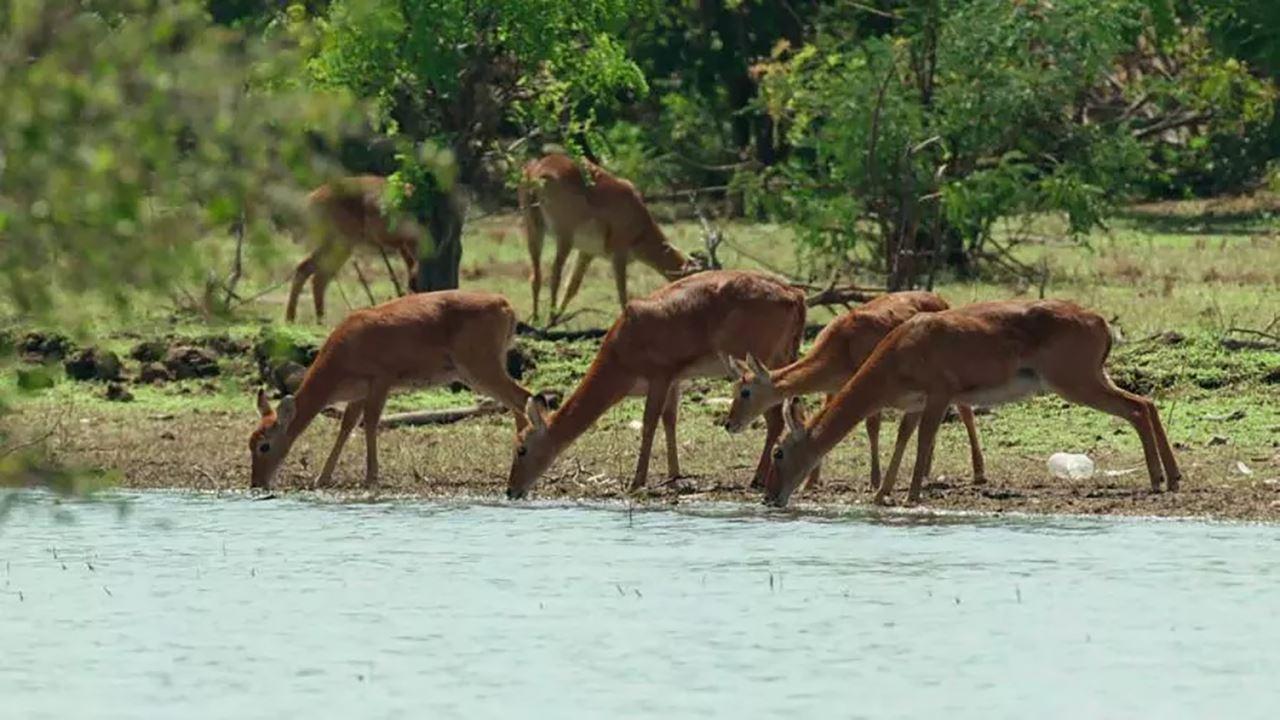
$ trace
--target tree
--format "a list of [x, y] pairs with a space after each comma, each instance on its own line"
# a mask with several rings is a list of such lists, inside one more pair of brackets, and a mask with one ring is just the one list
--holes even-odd
[[[1142, 0], [1026, 0], [931, 0], [902, 4], [891, 12], [896, 26], [890, 33], [870, 37], [842, 22], [819, 20], [816, 41], [784, 54], [765, 68], [765, 103], [797, 150], [789, 162], [760, 179], [766, 199], [781, 198], [781, 210], [795, 221], [804, 243], [828, 263], [845, 266], [859, 250], [883, 271], [891, 290], [929, 282], [942, 264], [967, 274], [981, 261], [1021, 274], [1026, 272], [994, 232], [999, 222], [1040, 213], [1064, 214], [1071, 234], [1078, 235], [1099, 224], [1114, 202], [1139, 188], [1156, 147], [1219, 129], [1246, 135], [1254, 121], [1265, 120], [1275, 90], [1226, 60], [1205, 52], [1193, 30], [1180, 30], [1167, 40], [1156, 38]], [[1162, 62], [1173, 54], [1183, 62], [1148, 73], [1149, 62]]]
[[[425, 249], [422, 265], [424, 290], [456, 286], [460, 256], [461, 206], [455, 182], [482, 189], [510, 178], [515, 169], [512, 156], [536, 136], [581, 148], [581, 139], [594, 134], [596, 113], [622, 96], [646, 91], [644, 78], [625, 53], [617, 35], [633, 8], [627, 0], [497, 0], [482, 3], [471, 0], [335, 0], [321, 24], [322, 42], [309, 67], [320, 86], [346, 88], [374, 102], [373, 127], [402, 144], [391, 202], [414, 212], [432, 232], [434, 247]], [[520, 137], [522, 141], [502, 146], [499, 139]]]
[[[291, 211], [322, 168], [308, 141], [308, 132], [334, 136], [350, 113], [351, 103], [336, 95], [319, 94], [290, 82], [302, 59], [290, 37], [268, 42], [211, 23], [202, 4], [192, 0], [158, 3], [147, 0], [14, 0], [0, 8], [0, 93], [6, 108], [0, 115], [0, 292], [23, 315], [69, 319], [86, 298], [105, 298], [124, 310], [137, 292], [166, 292], [208, 279], [208, 242], [225, 239], [229, 225], [243, 222], [246, 253], [264, 252], [273, 214]], [[73, 478], [7, 449], [0, 451], [0, 481], [38, 477]]]

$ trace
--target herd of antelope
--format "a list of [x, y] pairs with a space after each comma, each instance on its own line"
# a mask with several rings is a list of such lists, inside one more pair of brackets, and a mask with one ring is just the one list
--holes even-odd
[[[540, 305], [542, 242], [548, 228], [557, 243], [550, 287], [552, 312], [564, 312], [595, 255], [610, 258], [621, 310], [580, 384], [554, 412], [507, 373], [505, 359], [518, 325], [513, 306], [499, 294], [456, 290], [414, 294], [351, 313], [330, 334], [295, 394], [273, 406], [261, 390], [257, 399], [261, 421], [250, 437], [253, 487], [267, 487], [298, 437], [325, 407], [345, 402], [338, 434], [317, 483], [328, 484], [346, 440], [362, 420], [366, 439], [366, 485], [377, 484], [377, 426], [388, 395], [393, 389], [460, 382], [501, 402], [514, 415], [516, 434], [507, 498], [523, 499], [553, 462], [604, 413], [627, 396], [645, 397], [639, 452], [631, 487], [643, 488], [658, 422], [663, 424], [668, 476], [680, 477], [676, 428], [682, 383], [692, 378], [729, 375], [735, 385], [725, 430], [738, 433], [763, 414], [767, 430], [751, 486], [763, 489], [766, 503], [784, 507], [804, 479], [818, 484], [821, 458], [865, 419], [875, 503], [888, 503], [908, 441], [919, 430], [907, 502], [916, 503], [930, 471], [937, 431], [953, 405], [968, 434], [975, 483], [985, 482], [985, 465], [972, 409], [1009, 403], [1047, 391], [1132, 423], [1141, 440], [1152, 491], [1178, 490], [1181, 475], [1153, 401], [1118, 388], [1104, 369], [1113, 338], [1103, 317], [1070, 302], [1054, 300], [989, 302], [954, 308], [930, 292], [892, 292], [847, 312], [826, 326], [807, 355], [798, 357], [807, 314], [804, 293], [779, 278], [756, 272], [701, 269], [668, 242], [633, 185], [591, 164], [551, 154], [527, 165], [519, 196], [531, 258], [534, 314]], [[390, 227], [378, 208], [382, 179], [365, 177], [318, 189], [308, 198], [326, 231], [318, 249], [297, 267], [286, 316], [293, 320], [302, 285], [312, 277], [316, 314], [322, 316], [324, 287], [356, 245], [374, 245], [401, 252], [413, 286], [420, 229], [407, 220]], [[626, 269], [636, 258], [673, 281], [643, 299], [627, 300]], [[888, 469], [881, 475], [878, 438], [884, 408], [903, 412]], [[813, 392], [826, 395], [822, 408], [806, 421], [799, 397]], [[574, 248], [578, 255], [562, 301], [558, 297], [563, 266]]]

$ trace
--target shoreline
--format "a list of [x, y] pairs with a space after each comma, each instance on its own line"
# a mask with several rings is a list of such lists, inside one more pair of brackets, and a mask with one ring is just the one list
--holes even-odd
[[677, 502], [649, 493], [649, 497], [630, 502], [620, 498], [561, 496], [511, 502], [499, 496], [466, 493], [385, 492], [356, 489], [289, 489], [207, 488], [187, 486], [134, 486], [122, 484], [105, 487], [83, 496], [66, 496], [41, 488], [10, 488], [6, 491], [44, 497], [61, 504], [126, 503], [138, 496], [165, 496], [246, 502], [276, 502], [342, 506], [414, 505], [449, 510], [476, 508], [499, 508], [520, 511], [588, 510], [620, 514], [644, 514], [667, 513], [712, 519], [745, 520], [751, 519], [774, 522], [811, 521], [836, 522], [850, 520], [883, 524], [924, 525], [1007, 520], [1033, 522], [1054, 520], [1099, 521], [1108, 523], [1181, 522], [1233, 525], [1280, 525], [1280, 518], [1242, 518], [1201, 514], [1146, 514], [975, 509], [928, 506], [882, 506], [866, 503], [800, 501], [785, 508], [773, 508], [745, 499], [722, 498], [708, 499], [689, 494]]

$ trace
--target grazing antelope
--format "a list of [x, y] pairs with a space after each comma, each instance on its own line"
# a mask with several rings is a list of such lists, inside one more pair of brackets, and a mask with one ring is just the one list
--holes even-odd
[[[805, 312], [804, 293], [764, 274], [735, 271], [709, 271], [681, 279], [627, 305], [609, 331], [585, 377], [556, 413], [549, 416], [541, 398], [531, 398], [525, 411], [531, 425], [519, 432], [508, 484], [508, 498], [522, 498], [554, 459], [611, 407], [630, 394], [646, 397], [639, 455], [631, 487], [636, 490], [645, 484], [656, 425], [660, 417], [664, 428], [669, 476], [680, 476], [675, 433], [681, 380], [694, 376], [723, 376], [722, 355], [753, 355], [772, 367], [794, 360], [803, 332]], [[756, 471], [756, 483], [762, 482], [767, 472], [770, 448], [782, 429], [781, 411], [776, 407], [767, 414], [768, 433]]]
[[457, 380], [500, 401], [514, 413], [518, 431], [527, 423], [522, 412], [531, 394], [507, 375], [506, 352], [512, 341], [516, 325], [515, 311], [506, 299], [496, 294], [451, 290], [411, 295], [351, 313], [333, 330], [306, 373], [295, 396], [285, 396], [274, 411], [261, 389], [256, 400], [262, 421], [249, 438], [252, 469], [251, 487], [267, 487], [293, 444], [323, 408], [337, 402], [346, 402], [338, 435], [317, 482], [320, 486], [328, 483], [345, 442], [363, 416], [366, 439], [366, 485], [376, 485], [378, 471], [376, 444], [377, 426], [390, 390], [399, 387], [443, 384]]
[[[811, 393], [825, 393], [829, 399], [853, 376], [887, 334], [907, 319], [919, 313], [946, 310], [949, 306], [941, 297], [929, 292], [912, 291], [886, 294], [840, 316], [824, 328], [807, 354], [790, 365], [770, 371], [750, 355], [744, 360], [729, 357], [725, 360], [739, 373], [726, 425], [728, 432], [739, 432], [764, 411], [794, 397]], [[971, 407], [961, 405], [956, 408], [968, 434], [975, 483], [985, 482], [984, 461]], [[879, 435], [881, 417], [878, 411], [867, 415], [866, 424], [871, 460], [871, 489], [878, 489], [881, 483], [879, 456]], [[899, 456], [919, 421], [918, 413], [902, 418], [894, 455]]]
[[425, 235], [420, 226], [408, 217], [398, 216], [391, 222], [382, 214], [381, 199], [386, 183], [384, 178], [376, 176], [356, 176], [335, 181], [322, 185], [309, 194], [306, 201], [312, 231], [319, 236], [318, 245], [295, 269], [286, 310], [286, 321], [295, 320], [298, 298], [306, 281], [311, 279], [316, 321], [322, 320], [324, 315], [324, 298], [327, 286], [358, 245], [380, 248], [397, 252], [404, 260], [408, 275], [408, 285], [411, 290], [417, 291], [417, 258], [420, 244]]
[[[702, 268], [669, 242], [634, 186], [584, 159], [578, 163], [564, 154], [551, 154], [526, 164], [518, 194], [532, 266], [531, 283], [534, 317], [538, 317], [542, 278], [541, 259], [544, 235], [549, 228], [555, 239], [555, 254], [550, 275], [551, 317], [563, 312], [577, 292], [590, 263], [596, 257], [608, 257], [611, 263], [620, 307], [627, 304], [627, 265], [633, 258], [651, 267], [671, 281]], [[557, 305], [563, 269], [571, 249], [578, 250], [563, 302]], [[590, 177], [584, 182], [583, 172]]]
[[[1117, 388], [1103, 368], [1113, 342], [1107, 323], [1101, 316], [1064, 300], [990, 302], [914, 316], [889, 333], [859, 370], [806, 426], [793, 400], [784, 410], [789, 431], [773, 453], [773, 471], [766, 484], [766, 502], [784, 507], [805, 472], [861, 421], [887, 405], [920, 413], [919, 437], [908, 502], [918, 502], [923, 478], [929, 472], [936, 433], [947, 407], [954, 403], [981, 406], [1006, 404], [1050, 389], [1067, 400], [1123, 418], [1133, 425], [1141, 439], [1153, 493], [1166, 481], [1169, 491], [1177, 491], [1181, 475], [1153, 401]], [[901, 454], [897, 450], [874, 500], [885, 503], [895, 482]]]

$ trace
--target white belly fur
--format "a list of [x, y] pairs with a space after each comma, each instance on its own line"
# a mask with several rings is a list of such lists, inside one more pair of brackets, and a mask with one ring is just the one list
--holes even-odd
[[[1045, 392], [1048, 388], [1042, 377], [1029, 369], [1018, 370], [1009, 381], [1003, 384], [979, 389], [960, 394], [954, 398], [954, 403], [976, 407], [988, 408], [1016, 402]], [[920, 393], [910, 393], [893, 402], [893, 406], [905, 412], [920, 412], [924, 406], [924, 396]]]
[[[693, 378], [721, 378], [726, 376], [727, 370], [723, 361], [718, 357], [712, 356], [696, 362], [680, 374], [677, 381], [681, 381]], [[631, 390], [631, 395], [642, 396], [646, 395], [648, 391], [648, 384], [646, 380], [642, 379], [636, 381]]]

